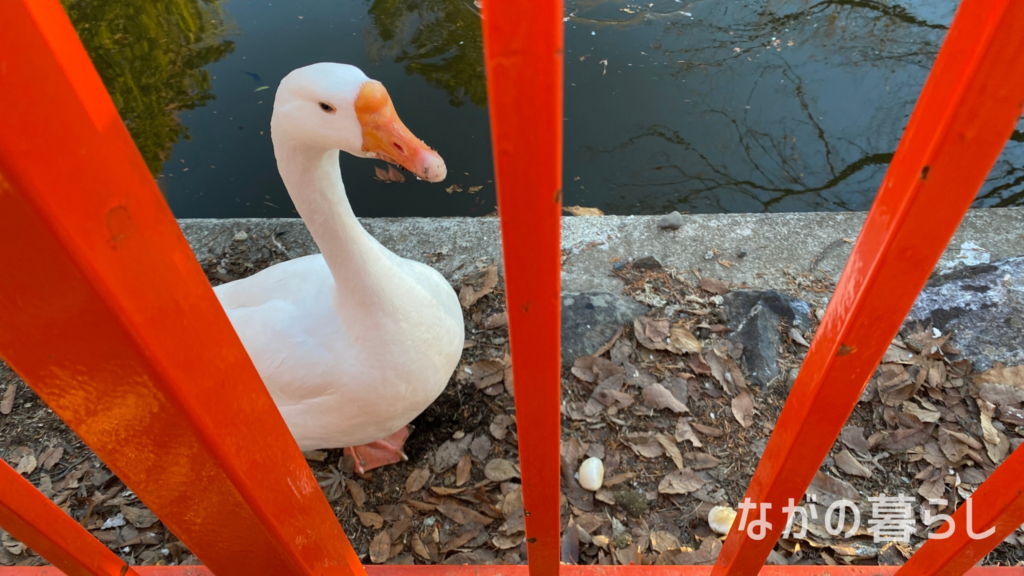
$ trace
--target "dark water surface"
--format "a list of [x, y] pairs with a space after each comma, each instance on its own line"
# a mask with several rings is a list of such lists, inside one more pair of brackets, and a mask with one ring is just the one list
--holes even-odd
[[[707, 213], [865, 210], [870, 205], [957, 6], [956, 0], [750, 0], [650, 1], [568, 0], [566, 4], [565, 201], [617, 214], [649, 214], [675, 210]], [[268, 128], [274, 92], [280, 79], [294, 68], [323, 60], [354, 64], [386, 85], [405, 124], [445, 157], [450, 176], [444, 184], [378, 182], [373, 177], [379, 162], [342, 156], [342, 171], [356, 213], [362, 216], [458, 216], [487, 214], [495, 208], [479, 15], [471, 0], [65, 0], [66, 6], [177, 217], [267, 217], [296, 215], [276, 169]], [[977, 206], [1024, 206], [1024, 122], [1018, 128], [976, 201]]]

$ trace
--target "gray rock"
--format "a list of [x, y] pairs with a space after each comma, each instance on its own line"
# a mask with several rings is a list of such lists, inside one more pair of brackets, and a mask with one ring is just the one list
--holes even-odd
[[746, 364], [748, 377], [754, 384], [763, 387], [779, 376], [778, 355], [782, 348], [782, 338], [779, 331], [780, 324], [784, 322], [788, 327], [794, 327], [803, 332], [810, 328], [810, 308], [807, 302], [775, 291], [734, 291], [723, 295], [724, 305], [729, 316], [728, 326], [732, 331], [728, 337], [731, 342], [743, 344], [743, 359]]
[[964, 357], [971, 360], [976, 370], [988, 370], [996, 360], [1007, 365], [1024, 364], [1024, 256], [1001, 259], [988, 264], [966, 267], [932, 278], [917, 299], [908, 316], [907, 327], [919, 322], [925, 326], [929, 324], [943, 332], [953, 332], [952, 343], [962, 351]]
[[562, 348], [561, 353], [563, 365], [570, 366], [578, 357], [592, 354], [609, 341], [619, 328], [632, 322], [648, 310], [645, 306], [631, 299], [608, 292], [590, 292], [578, 294], [566, 293], [562, 295], [562, 323], [561, 330]]
[[634, 261], [631, 267], [635, 270], [656, 270], [662, 268], [662, 264], [657, 259], [652, 256], [645, 256]]
[[677, 230], [683, 225], [683, 217], [677, 210], [657, 219], [657, 226], [662, 229]]

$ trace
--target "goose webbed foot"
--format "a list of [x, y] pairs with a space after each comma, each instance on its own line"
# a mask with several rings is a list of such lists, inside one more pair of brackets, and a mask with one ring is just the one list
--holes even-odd
[[380, 440], [360, 446], [344, 448], [344, 454], [353, 456], [355, 462], [354, 471], [358, 474], [364, 474], [373, 469], [408, 460], [403, 450], [404, 443], [409, 435], [408, 427], [404, 427], [391, 435]]

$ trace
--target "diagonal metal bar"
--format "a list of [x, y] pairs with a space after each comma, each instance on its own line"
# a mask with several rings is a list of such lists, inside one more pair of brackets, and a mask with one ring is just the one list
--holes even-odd
[[13, 469], [6, 463], [0, 460], [0, 526], [18, 540], [62, 570], [67, 576], [138, 576], [135, 571]]
[[[529, 567], [521, 565], [463, 565], [459, 566], [447, 565], [371, 565], [366, 567], [369, 576], [529, 576]], [[627, 565], [606, 566], [598, 565], [566, 565], [561, 568], [563, 576], [710, 576], [712, 566]], [[759, 576], [893, 576], [900, 567], [892, 566], [764, 566]], [[135, 567], [140, 576], [214, 576], [209, 569], [201, 566], [147, 567]], [[0, 568], [0, 576], [60, 576], [61, 572], [51, 567]], [[967, 572], [968, 576], [1024, 576], [1024, 567], [975, 567]]]
[[713, 571], [714, 576], [752, 576], [759, 571], [786, 524], [783, 509], [791, 499], [799, 501], [854, 407], [862, 391], [1008, 139], [1024, 106], [1024, 3], [1019, 0], [964, 0], [959, 8], [820, 327], [745, 496], [754, 504], [771, 506], [765, 517], [772, 527], [759, 540], [733, 526]]
[[[998, 467], [970, 498], [971, 506], [962, 504], [952, 516], [952, 532], [948, 538], [928, 540], [896, 574], [920, 576], [960, 576], [970, 569], [1024, 523], [1024, 450], [1017, 449]], [[951, 530], [948, 523], [937, 530], [940, 534]]]
[[[6, 0], [0, 3], [0, 136], [0, 226], [14, 243], [0, 275], [0, 354], [61, 417], [206, 565], [220, 576], [263, 574], [364, 574], [361, 565], [216, 298], [101, 83], [58, 0]], [[49, 527], [36, 524], [37, 529], [53, 540]], [[72, 555], [71, 541], [60, 544]]]
[[483, 7], [483, 28], [491, 127], [502, 234], [518, 432], [526, 521], [528, 558], [531, 576], [554, 576], [559, 569], [560, 316], [560, 271], [563, 45], [562, 3], [558, 0], [532, 0], [528, 2], [485, 0]]

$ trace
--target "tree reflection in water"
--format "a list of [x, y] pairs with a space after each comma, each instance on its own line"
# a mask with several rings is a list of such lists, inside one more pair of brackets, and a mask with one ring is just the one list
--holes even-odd
[[234, 43], [225, 39], [229, 30], [226, 15], [215, 0], [61, 0], [149, 169], [155, 175], [169, 156], [171, 148], [180, 138], [188, 139], [188, 132], [175, 115], [178, 111], [193, 109], [213, 99], [210, 74], [203, 67], [219, 60], [234, 50]]
[[373, 0], [369, 10], [376, 36], [368, 38], [371, 56], [377, 60], [392, 59], [403, 66], [408, 73], [420, 75], [430, 84], [447, 92], [451, 105], [458, 107], [468, 101], [481, 107], [486, 105], [486, 89], [482, 43], [482, 33], [479, 13], [470, 0]]

